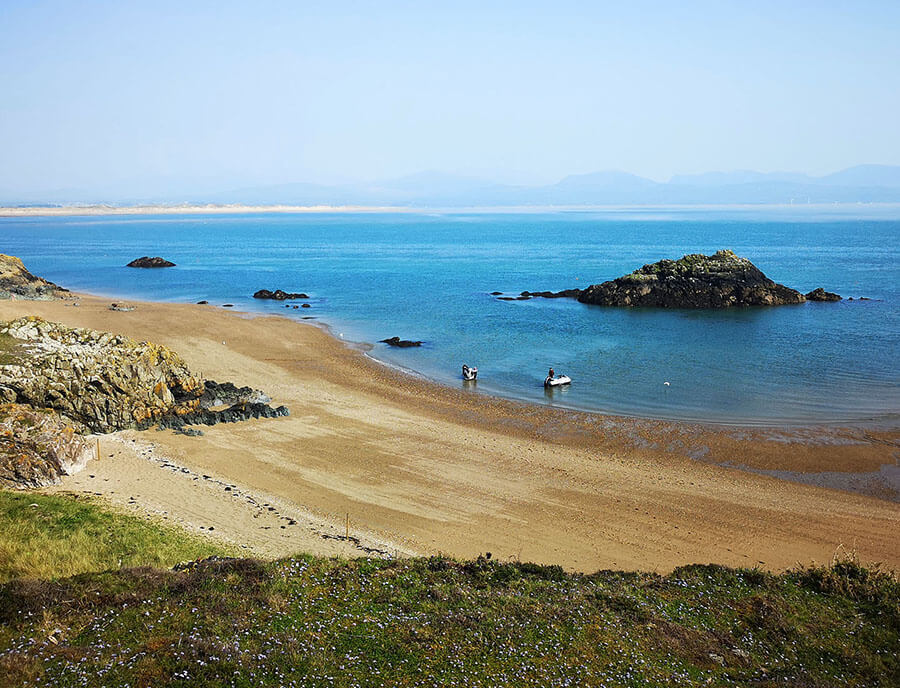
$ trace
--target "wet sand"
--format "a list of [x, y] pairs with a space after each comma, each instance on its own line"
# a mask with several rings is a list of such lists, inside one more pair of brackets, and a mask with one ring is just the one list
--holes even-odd
[[[291, 411], [290, 417], [203, 428], [202, 438], [150, 430], [127, 435], [188, 470], [178, 488], [157, 486], [149, 508], [198, 530], [201, 525], [261, 552], [282, 553], [298, 548], [325, 554], [356, 554], [360, 548], [316, 535], [272, 546], [254, 522], [242, 528], [242, 518], [208, 500], [222, 498], [209, 484], [234, 485], [258, 502], [283, 505], [311, 534], [328, 526], [341, 534], [348, 513], [358, 541], [405, 553], [474, 557], [489, 550], [496, 558], [556, 563], [579, 571], [613, 568], [667, 571], [681, 564], [707, 562], [781, 570], [799, 563], [828, 562], [839, 549], [855, 550], [864, 561], [900, 566], [900, 505], [889, 483], [866, 483], [873, 496], [779, 479], [758, 471], [776, 471], [805, 476], [871, 474], [898, 463], [900, 436], [896, 431], [859, 428], [734, 428], [613, 417], [520, 403], [431, 383], [379, 364], [316, 327], [279, 317], [253, 317], [210, 306], [138, 302], [130, 312], [108, 311], [109, 299], [81, 296], [78, 308], [70, 300], [50, 302], [0, 301], [0, 320], [30, 313], [71, 325], [115, 332], [168, 345], [207, 378], [260, 388]], [[85, 484], [84, 473], [65, 480], [62, 489], [92, 490], [121, 505], [130, 502], [120, 492]], [[106, 457], [105, 477], [125, 479], [134, 464]], [[177, 474], [154, 463], [142, 479], [154, 484]], [[720, 465], [752, 467], [753, 472]]]

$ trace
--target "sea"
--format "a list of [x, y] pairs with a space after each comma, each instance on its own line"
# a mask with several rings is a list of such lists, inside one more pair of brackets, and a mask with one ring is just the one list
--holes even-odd
[[[71, 289], [122, 299], [233, 304], [235, 310], [273, 314], [324, 325], [345, 342], [372, 345], [367, 354], [384, 363], [468, 392], [618, 415], [745, 425], [857, 424], [895, 428], [900, 426], [900, 205], [689, 208], [620, 208], [560, 210], [288, 213], [0, 218], [0, 252], [20, 256], [32, 272]], [[504, 301], [491, 294], [584, 287], [626, 274], [647, 263], [691, 253], [712, 253], [725, 247], [750, 260], [771, 279], [804, 292], [820, 286], [843, 295], [844, 301], [790, 306], [704, 310], [597, 307], [564, 298]], [[310, 309], [251, 297], [258, 289], [306, 292]], [[178, 264], [170, 269], [128, 269], [125, 263], [144, 255], [161, 256]], [[545, 391], [542, 382], [550, 367], [573, 378], [570, 386]], [[425, 342], [420, 348], [394, 349], [378, 341], [393, 336]], [[462, 364], [479, 368], [475, 384], [461, 380]]]

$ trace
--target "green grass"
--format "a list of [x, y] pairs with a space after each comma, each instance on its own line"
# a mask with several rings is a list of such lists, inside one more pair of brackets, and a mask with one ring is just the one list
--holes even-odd
[[170, 566], [182, 561], [226, 553], [221, 548], [181, 531], [157, 525], [133, 516], [115, 513], [99, 507], [86, 499], [72, 496], [54, 496], [0, 490], [0, 583], [19, 577], [48, 578], [65, 577], [86, 572], [146, 565]]
[[568, 574], [558, 567], [480, 560], [463, 562], [440, 558], [391, 561], [367, 559], [348, 561], [300, 556], [272, 562], [244, 559], [205, 561], [177, 570], [138, 568], [87, 574], [56, 581], [16, 580], [0, 585], [0, 686], [608, 686], [799, 686], [900, 686], [900, 585], [894, 576], [849, 560], [780, 575], [714, 566], [687, 566], [667, 576], [606, 571], [590, 575]]

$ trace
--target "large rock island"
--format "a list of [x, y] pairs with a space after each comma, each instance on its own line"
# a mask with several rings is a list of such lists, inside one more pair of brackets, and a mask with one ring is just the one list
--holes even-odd
[[630, 307], [695, 308], [725, 308], [729, 307], [798, 304], [807, 300], [803, 294], [769, 279], [747, 259], [739, 257], [731, 250], [721, 250], [712, 255], [689, 254], [677, 260], [664, 260], [644, 266], [628, 275], [586, 288], [577, 297], [581, 303], [609, 306]]

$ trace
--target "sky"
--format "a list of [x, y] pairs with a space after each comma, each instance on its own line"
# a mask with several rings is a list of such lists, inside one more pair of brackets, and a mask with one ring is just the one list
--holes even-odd
[[570, 174], [619, 169], [664, 182], [673, 175], [719, 170], [797, 171], [819, 175], [862, 163], [900, 164], [900, 1], [747, 1], [511, 2], [287, 2], [167, 2], [52, 2], [0, 0], [0, 191], [27, 192], [67, 188], [115, 191], [144, 187], [214, 190], [290, 182], [336, 183], [385, 179], [431, 169], [523, 185], [550, 183]]

